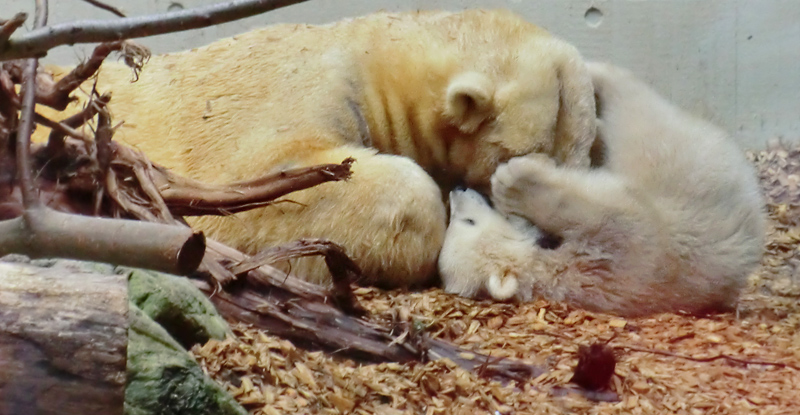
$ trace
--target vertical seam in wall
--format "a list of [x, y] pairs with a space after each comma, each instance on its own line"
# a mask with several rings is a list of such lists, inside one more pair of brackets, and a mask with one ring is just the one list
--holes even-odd
[[736, 142], [741, 142], [744, 128], [744, 123], [742, 119], [738, 103], [739, 99], [740, 86], [739, 83], [739, 74], [741, 66], [741, 63], [739, 59], [739, 53], [741, 45], [740, 28], [740, 0], [735, 1], [734, 34], [734, 43], [735, 47], [734, 54], [735, 63], [734, 72], [734, 118], [737, 131], [732, 132], [737, 139]]

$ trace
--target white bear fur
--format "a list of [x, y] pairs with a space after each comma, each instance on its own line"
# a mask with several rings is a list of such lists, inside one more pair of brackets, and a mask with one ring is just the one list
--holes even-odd
[[[732, 309], [750, 272], [758, 265], [764, 249], [765, 215], [756, 175], [737, 145], [718, 127], [683, 112], [625, 70], [605, 64], [589, 64], [598, 104], [598, 138], [605, 146], [603, 166], [589, 171], [557, 166], [548, 158], [532, 156], [515, 158], [500, 166], [492, 178], [493, 201], [500, 212], [525, 218], [541, 230], [564, 238], [560, 247], [550, 250], [539, 248], [528, 236], [527, 251], [515, 241], [530, 232], [523, 228], [510, 229], [508, 224], [469, 228], [450, 225], [445, 240], [446, 248], [460, 240], [464, 247], [444, 249], [439, 264], [448, 291], [471, 296], [495, 274], [483, 270], [505, 266], [515, 268], [507, 273], [518, 277], [518, 290], [532, 289], [533, 295], [568, 303], [590, 310], [633, 316], [664, 312], [700, 313]], [[495, 224], [500, 221], [483, 208], [478, 216]], [[513, 295], [522, 299], [528, 298], [527, 291]], [[464, 264], [457, 269], [446, 264]], [[496, 298], [509, 297], [506, 291]], [[496, 255], [502, 250], [506, 257]]]
[[531, 226], [524, 220], [513, 222], [492, 208], [480, 194], [472, 189], [462, 190], [450, 191], [450, 220], [438, 265], [444, 288], [446, 292], [473, 298], [488, 295], [497, 300], [504, 300], [514, 298], [521, 301], [531, 300], [533, 295], [533, 271], [536, 264], [534, 254], [539, 233], [535, 227]]

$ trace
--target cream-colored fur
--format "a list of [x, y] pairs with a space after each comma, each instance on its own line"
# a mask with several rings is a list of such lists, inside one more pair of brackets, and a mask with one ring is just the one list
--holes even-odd
[[[131, 72], [119, 64], [106, 63], [100, 72], [99, 90], [113, 92], [111, 107], [115, 119], [126, 121], [114, 138], [143, 150], [151, 159], [176, 171], [207, 182], [222, 183], [252, 178], [285, 168], [339, 162], [350, 156], [357, 158], [350, 182], [329, 183], [289, 195], [295, 203], [282, 203], [225, 218], [207, 216], [191, 222], [214, 238], [250, 252], [303, 237], [324, 237], [343, 244], [372, 282], [386, 286], [405, 286], [426, 281], [433, 274], [446, 227], [446, 214], [439, 188], [461, 183], [488, 190], [489, 179], [498, 164], [512, 157], [534, 152], [546, 154], [567, 165], [588, 165], [588, 148], [594, 136], [594, 104], [590, 80], [577, 50], [509, 12], [471, 10], [460, 13], [422, 12], [403, 14], [380, 13], [324, 26], [277, 25], [220, 41], [193, 51], [152, 57], [136, 83], [130, 83]], [[323, 261], [312, 257], [291, 264], [296, 274], [321, 282], [329, 279]]]
[[537, 264], [534, 257], [537, 246], [537, 238], [541, 236], [538, 230], [524, 221], [512, 222], [491, 207], [487, 201], [478, 193], [472, 189], [460, 190], [450, 191], [450, 219], [438, 265], [444, 288], [446, 292], [474, 298], [487, 294], [492, 298], [502, 300], [513, 298], [523, 301], [531, 300], [533, 295], [533, 271]]
[[[558, 167], [549, 158], [533, 156], [515, 158], [500, 166], [492, 179], [493, 199], [498, 211], [527, 218], [542, 231], [562, 237], [562, 245], [549, 251], [527, 241], [527, 253], [515, 241], [527, 232], [519, 226], [513, 229], [493, 218], [493, 226], [477, 228], [474, 234], [462, 230], [458, 236], [471, 251], [450, 249], [454, 224], [450, 224], [440, 264], [464, 264], [456, 273], [444, 266], [442, 271], [446, 286], [467, 296], [494, 274], [483, 269], [497, 269], [497, 263], [515, 268], [521, 290], [533, 289], [533, 294], [592, 310], [631, 316], [680, 311], [695, 313], [732, 308], [749, 273], [758, 265], [762, 254], [765, 223], [763, 204], [753, 170], [738, 147], [718, 127], [682, 112], [625, 70], [603, 64], [590, 64], [599, 110], [598, 138], [606, 145], [603, 166], [589, 171]], [[480, 217], [490, 217], [483, 207]], [[508, 257], [496, 256], [495, 252], [504, 252]], [[524, 299], [528, 292], [516, 294]]]

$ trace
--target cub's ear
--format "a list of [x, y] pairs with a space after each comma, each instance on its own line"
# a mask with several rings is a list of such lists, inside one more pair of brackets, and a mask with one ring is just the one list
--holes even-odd
[[596, 137], [596, 111], [594, 90], [590, 75], [585, 63], [577, 49], [562, 40], [554, 39], [553, 47], [560, 84], [560, 102], [552, 156], [562, 164], [572, 166], [588, 167], [590, 162], [590, 149]]
[[492, 298], [503, 301], [510, 298], [516, 294], [519, 287], [519, 283], [517, 278], [514, 274], [507, 273], [501, 277], [497, 274], [492, 273], [486, 284], [486, 288]]
[[486, 75], [476, 72], [465, 72], [452, 79], [446, 91], [444, 114], [460, 131], [466, 134], [474, 133], [482, 123], [493, 115], [494, 107], [493, 97], [494, 93], [494, 87], [491, 81]]

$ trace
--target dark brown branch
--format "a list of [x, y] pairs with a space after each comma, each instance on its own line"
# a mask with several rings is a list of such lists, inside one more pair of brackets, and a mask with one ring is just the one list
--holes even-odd
[[42, 125], [50, 129], [54, 132], [60, 133], [62, 137], [67, 136], [75, 138], [85, 142], [91, 141], [91, 138], [65, 124], [51, 120], [35, 112], [34, 117], [34, 121], [38, 124]]
[[87, 80], [95, 74], [106, 57], [113, 52], [121, 52], [124, 60], [133, 70], [135, 77], [149, 57], [151, 52], [142, 46], [129, 41], [118, 41], [114, 42], [103, 43], [97, 46], [88, 60], [78, 65], [68, 74], [63, 77], [51, 88], [45, 93], [41, 93], [37, 98], [38, 103], [60, 110], [65, 110], [71, 101], [70, 94]]
[[114, 132], [111, 125], [110, 116], [105, 108], [98, 112], [97, 126], [95, 134], [96, 157], [100, 174], [99, 181], [101, 183], [105, 182], [105, 178], [110, 167], [113, 155], [111, 141]]
[[79, 132], [74, 130], [87, 122], [95, 116], [99, 110], [107, 105], [110, 100], [110, 94], [104, 94], [93, 100], [81, 111], [63, 120], [59, 123], [54, 122], [38, 114], [35, 121], [40, 124], [44, 125], [51, 129], [46, 147], [46, 151], [50, 158], [54, 157], [63, 151], [65, 144], [64, 138], [68, 135], [80, 139], [86, 143], [89, 137], [75, 137]]
[[0, 49], [0, 61], [35, 56], [43, 56], [51, 49], [57, 46], [69, 44], [120, 41], [125, 39], [143, 37], [206, 27], [248, 17], [290, 5], [300, 3], [307, 0], [235, 0], [224, 3], [150, 16], [129, 17], [110, 21], [99, 21], [95, 20], [62, 24], [32, 31], [9, 40], [4, 48]]
[[467, 351], [449, 343], [435, 339], [422, 338], [418, 347], [408, 340], [398, 341], [383, 328], [345, 314], [337, 308], [321, 303], [299, 298], [284, 302], [269, 295], [259, 295], [250, 290], [229, 291], [225, 290], [214, 292], [207, 283], [196, 281], [196, 285], [208, 294], [210, 299], [223, 316], [267, 330], [272, 334], [291, 340], [302, 345], [320, 347], [330, 351], [369, 361], [392, 361], [403, 362], [433, 359], [448, 358], [465, 369], [489, 377], [509, 381], [522, 381], [534, 378], [545, 372], [542, 368], [507, 359], [490, 359], [484, 355]]
[[363, 315], [367, 312], [357, 303], [350, 284], [362, 276], [360, 268], [346, 254], [343, 247], [330, 241], [318, 239], [302, 239], [289, 244], [267, 249], [254, 256], [247, 258], [232, 266], [228, 269], [237, 276], [265, 265], [273, 265], [279, 262], [294, 258], [312, 256], [323, 256], [331, 274], [333, 282], [332, 300], [339, 308], [352, 315]]
[[115, 7], [104, 3], [97, 0], [82, 0], [99, 8], [110, 12], [115, 15], [119, 17], [126, 17], [124, 13]]
[[428, 339], [428, 345], [429, 349], [428, 353], [431, 360], [446, 358], [451, 360], [461, 367], [484, 377], [524, 382], [524, 381], [536, 378], [546, 372], [543, 368], [523, 363], [511, 359], [499, 358], [494, 358], [479, 353], [469, 352], [453, 344], [437, 339]]
[[349, 179], [351, 173], [350, 168], [355, 159], [349, 158], [338, 164], [329, 164], [289, 170], [257, 179], [252, 181], [235, 183], [227, 185], [209, 185], [196, 181], [176, 176], [161, 168], [161, 172], [166, 181], [154, 178], [157, 186], [169, 209], [176, 215], [186, 216], [199, 215], [227, 215], [271, 204], [275, 199], [292, 192], [308, 188], [325, 182]]
[[746, 365], [757, 365], [772, 366], [782, 368], [789, 368], [795, 370], [800, 371], [800, 366], [789, 363], [759, 360], [753, 360], [745, 359], [724, 354], [720, 354], [703, 357], [695, 357], [662, 350], [643, 348], [633, 346], [619, 345], [614, 347], [615, 349], [632, 351], [655, 354], [672, 357], [697, 362], [710, 362], [722, 359]]
[[175, 274], [185, 275], [197, 268], [205, 252], [205, 239], [202, 233], [195, 233], [187, 227], [129, 220], [100, 218], [62, 213], [45, 207], [26, 209], [25, 216], [0, 222], [0, 257], [12, 253], [24, 254], [33, 258], [46, 257], [60, 257], [103, 262], [158, 270]]
[[[17, 131], [19, 118], [18, 117], [18, 106], [13, 102], [18, 100], [15, 84], [10, 75], [6, 70], [6, 64], [0, 64], [0, 152], [3, 156], [0, 159], [11, 157], [9, 153], [14, 152], [15, 145], [15, 141], [11, 134]], [[6, 169], [10, 166], [2, 166]], [[12, 164], [16, 165], [16, 162]]]

